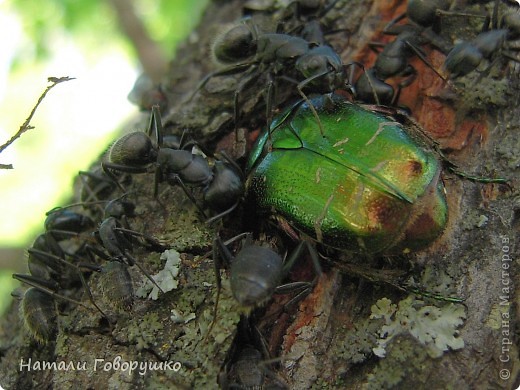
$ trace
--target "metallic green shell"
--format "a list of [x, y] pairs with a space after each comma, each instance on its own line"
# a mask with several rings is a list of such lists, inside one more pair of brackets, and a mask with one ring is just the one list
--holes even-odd
[[417, 250], [431, 243], [444, 229], [447, 219], [447, 208], [443, 185], [440, 179], [441, 166], [434, 153], [410, 137], [403, 125], [392, 118], [351, 103], [338, 95], [324, 95], [310, 100], [318, 114], [323, 130], [323, 135], [316, 119], [306, 102], [299, 102], [274, 119], [269, 133], [263, 132], [250, 155], [248, 164], [247, 197], [262, 212], [282, 217], [293, 227], [319, 242], [332, 247], [359, 252], [372, 253]]

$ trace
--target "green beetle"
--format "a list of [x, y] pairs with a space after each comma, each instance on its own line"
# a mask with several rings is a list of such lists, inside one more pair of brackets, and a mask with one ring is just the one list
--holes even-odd
[[417, 126], [411, 120], [405, 125], [393, 118], [352, 103], [339, 95], [329, 94], [309, 100], [318, 113], [323, 129], [323, 134], [308, 104], [301, 100], [274, 119], [269, 131], [263, 132], [251, 152], [247, 166], [247, 200], [261, 213], [270, 214], [285, 221], [293, 228], [311, 237], [316, 241], [330, 247], [362, 253], [393, 253], [415, 251], [424, 248], [437, 238], [445, 228], [448, 213], [444, 186], [440, 177], [442, 167], [435, 152], [425, 142], [414, 137], [408, 129]]

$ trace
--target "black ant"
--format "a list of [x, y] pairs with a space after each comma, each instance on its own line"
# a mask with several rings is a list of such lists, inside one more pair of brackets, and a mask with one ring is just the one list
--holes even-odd
[[[299, 95], [308, 103], [308, 98], [303, 89], [310, 88], [313, 93], [328, 93], [343, 86], [346, 79], [345, 68], [338, 54], [329, 46], [323, 43], [322, 35], [317, 33], [318, 26], [313, 22], [311, 31], [305, 30], [308, 37], [321, 42], [313, 42], [301, 37], [283, 33], [267, 33], [259, 31], [259, 27], [248, 19], [230, 29], [218, 39], [213, 47], [213, 56], [217, 61], [230, 66], [209, 74], [200, 82], [193, 95], [202, 88], [212, 77], [242, 73], [240, 82], [234, 93], [234, 119], [236, 128], [239, 117], [239, 95], [263, 75], [267, 76], [266, 97], [266, 109], [267, 127], [271, 125], [274, 96], [275, 80], [284, 80], [295, 84]], [[321, 127], [318, 115], [314, 110], [313, 114]]]
[[477, 69], [484, 59], [491, 61], [489, 67], [485, 70], [483, 74], [487, 73], [501, 56], [519, 63], [520, 59], [513, 55], [511, 51], [519, 49], [510, 45], [509, 41], [517, 38], [520, 34], [520, 15], [516, 12], [507, 12], [502, 18], [499, 25], [497, 14], [499, 1], [497, 0], [493, 12], [491, 28], [489, 29], [490, 18], [488, 16], [484, 24], [483, 31], [470, 41], [463, 41], [456, 44], [448, 54], [445, 60], [444, 66], [453, 79], [464, 76]]
[[230, 350], [220, 373], [218, 382], [221, 387], [225, 389], [237, 388], [238, 389], [256, 389], [265, 388], [288, 389], [289, 387], [283, 378], [276, 373], [273, 363], [284, 359], [279, 358], [271, 359], [267, 346], [267, 342], [261, 332], [253, 323], [253, 318], [242, 316], [237, 327], [237, 331]]
[[20, 316], [25, 328], [36, 341], [41, 344], [45, 344], [54, 339], [57, 333], [57, 320], [55, 302], [51, 294], [43, 291], [39, 288], [31, 287], [25, 291], [21, 300], [20, 307]]
[[71, 302], [71, 303], [89, 308], [82, 303], [57, 291], [73, 288], [80, 281], [93, 306], [106, 318], [105, 314], [96, 303], [85, 279], [84, 272], [100, 271], [98, 264], [82, 262], [82, 258], [84, 254], [85, 245], [80, 245], [71, 252], [67, 251], [62, 247], [62, 242], [85, 233], [93, 228], [94, 223], [88, 216], [65, 209], [54, 209], [49, 212], [45, 224], [46, 232], [38, 236], [28, 251], [28, 266], [30, 274], [12, 274], [14, 278], [32, 287], [22, 297], [21, 310], [25, 325], [33, 337], [40, 342], [47, 342], [55, 332], [51, 322], [55, 322], [55, 306], [54, 299]]
[[[213, 258], [217, 280], [217, 294], [215, 302], [213, 322], [210, 327], [209, 334], [216, 320], [221, 287], [220, 270], [224, 264], [229, 267], [230, 283], [232, 295], [239, 304], [245, 307], [255, 307], [263, 304], [275, 294], [297, 293], [285, 306], [289, 306], [309, 294], [322, 273], [316, 250], [306, 241], [302, 240], [289, 256], [287, 261], [274, 250], [270, 246], [267, 242], [257, 243], [253, 241], [250, 233], [244, 233], [236, 236], [224, 243], [217, 234], [213, 247]], [[317, 275], [312, 282], [297, 282], [282, 284], [283, 280], [296, 262], [301, 256], [305, 248], [310, 253], [315, 271]], [[245, 237], [241, 248], [234, 257], [226, 246], [231, 243]]]
[[159, 182], [165, 181], [171, 185], [180, 185], [187, 196], [194, 203], [206, 219], [206, 215], [186, 185], [202, 188], [205, 204], [211, 209], [220, 213], [207, 221], [210, 222], [221, 218], [234, 210], [238, 204], [244, 191], [244, 184], [240, 169], [226, 154], [222, 153], [222, 160], [217, 160], [211, 167], [207, 158], [185, 149], [195, 143], [188, 143], [178, 148], [173, 147], [175, 142], [168, 138], [168, 144], [162, 134], [162, 122], [158, 106], [153, 106], [148, 129], [146, 133], [142, 132], [132, 132], [118, 139], [112, 146], [109, 153], [109, 161], [102, 163], [103, 169], [109, 176], [113, 175], [113, 171], [136, 173], [155, 171], [154, 196], [157, 196]]
[[[419, 1], [409, 1], [407, 13], [402, 14], [390, 22], [385, 28], [383, 33], [397, 36], [394, 40], [384, 45], [374, 43], [370, 45], [374, 51], [376, 47], [383, 46], [382, 51], [378, 53], [374, 66], [364, 71], [353, 86], [356, 98], [364, 102], [392, 106], [398, 101], [401, 89], [408, 86], [415, 80], [416, 70], [410, 65], [409, 61], [412, 56], [416, 56], [439, 76], [444, 81], [444, 77], [429, 63], [421, 46], [427, 43], [431, 44], [441, 51], [446, 53], [451, 49], [451, 45], [446, 42], [431, 30], [431, 26], [434, 22], [438, 10], [448, 9], [444, 1], [433, 1], [429, 2]], [[397, 85], [397, 91], [384, 80], [397, 76], [407, 77]], [[406, 16], [416, 24], [394, 25]]]
[[[97, 230], [93, 234], [103, 249], [90, 245], [86, 248], [87, 254], [92, 260], [94, 255], [112, 263], [119, 262], [128, 266], [136, 265], [145, 276], [162, 292], [164, 292], [151, 276], [134, 257], [132, 253], [133, 249], [134, 238], [139, 238], [143, 240], [142, 244], [151, 250], [158, 251], [162, 251], [168, 248], [150, 236], [131, 229], [128, 223], [127, 217], [133, 217], [135, 206], [132, 202], [125, 200], [123, 196], [107, 203], [105, 207], [105, 217], [100, 223]], [[100, 271], [107, 267], [105, 265]]]
[[98, 280], [102, 296], [104, 301], [109, 301], [118, 310], [123, 311], [128, 310], [133, 306], [134, 292], [132, 279], [128, 270], [128, 266], [118, 261], [109, 261], [100, 271]]
[[[67, 288], [80, 281], [94, 306], [103, 314], [94, 301], [84, 278], [83, 271], [99, 271], [99, 267], [95, 264], [82, 261], [85, 251], [86, 243], [76, 244], [71, 244], [72, 252], [65, 250], [62, 246], [65, 241], [79, 237], [92, 230], [96, 224], [86, 215], [66, 209], [58, 208], [48, 212], [45, 222], [45, 233], [39, 235], [35, 240], [32, 247], [28, 249], [28, 266], [30, 275], [13, 274], [13, 277], [36, 288], [41, 284], [48, 288], [52, 286], [55, 290], [59, 288]], [[72, 274], [66, 270], [74, 271]]]
[[440, 12], [449, 10], [450, 5], [450, 1], [446, 0], [409, 0], [407, 4], [407, 9], [405, 13], [400, 15], [389, 24], [394, 24], [405, 17], [417, 25], [423, 28], [432, 27], [433, 31], [438, 31], [439, 16]]
[[[306, 282], [298, 282], [282, 285], [281, 282], [295, 263], [301, 256], [304, 249], [308, 250], [313, 260], [317, 275], [321, 274], [317, 252], [307, 241], [301, 241], [286, 261], [276, 252], [267, 245], [254, 243], [250, 234], [245, 234], [246, 238], [239, 252], [234, 257], [218, 235], [214, 245], [214, 261], [217, 269], [221, 268], [222, 260], [229, 266], [232, 296], [243, 306], [257, 306], [271, 298], [273, 294], [283, 294], [296, 291], [302, 294], [307, 294], [315, 283], [317, 278], [312, 283]], [[231, 239], [228, 243], [243, 237], [243, 233]]]

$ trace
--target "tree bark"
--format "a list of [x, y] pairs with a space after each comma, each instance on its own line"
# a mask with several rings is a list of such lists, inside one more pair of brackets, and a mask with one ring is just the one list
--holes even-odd
[[133, 1], [125, 0], [110, 0], [109, 3], [118, 19], [120, 27], [134, 48], [139, 59], [144, 72], [156, 83], [160, 82], [167, 69], [167, 61], [157, 43], [149, 36], [148, 32], [136, 12]]
[[[519, 167], [519, 82], [517, 73], [498, 68], [501, 73], [485, 75], [477, 82], [463, 81], [451, 87], [418, 60], [411, 61], [419, 74], [410, 87], [404, 89], [400, 100], [462, 170], [483, 175], [496, 175], [511, 179], [511, 186], [476, 183], [447, 172], [443, 174], [449, 206], [449, 222], [446, 231], [429, 249], [412, 255], [372, 257], [327, 251], [328, 260], [323, 263], [325, 272], [310, 295], [293, 307], [284, 307], [285, 298], [278, 298], [249, 314], [231, 298], [226, 273], [222, 272], [224, 286], [214, 327], [210, 330], [216, 291], [212, 259], [208, 255], [216, 232], [226, 238], [242, 232], [245, 218], [239, 209], [214, 228], [202, 222], [196, 208], [179, 188], [161, 185], [158, 200], [154, 200], [150, 174], [134, 175], [131, 189], [138, 208], [130, 222], [133, 229], [157, 237], [181, 253], [180, 286], [155, 300], [135, 298], [131, 310], [115, 309], [102, 275], [93, 274], [88, 281], [97, 303], [109, 314], [112, 326], [95, 311], [67, 304], [60, 305], [59, 330], [56, 340], [41, 346], [30, 338], [19, 321], [16, 302], [0, 323], [0, 383], [5, 389], [61, 388], [217, 388], [219, 384], [242, 389], [236, 357], [244, 347], [240, 317], [247, 314], [264, 338], [274, 363], [259, 363], [248, 366], [251, 372], [259, 368], [265, 387], [370, 389], [387, 388], [473, 389], [516, 388], [519, 383], [518, 328], [518, 236], [520, 228]], [[160, 90], [166, 132], [182, 133], [186, 130], [206, 151], [224, 150], [243, 164], [253, 134], [265, 124], [264, 87], [263, 79], [240, 94], [240, 121], [236, 135], [233, 129], [233, 95], [242, 74], [214, 77], [189, 100], [201, 78], [216, 69], [208, 53], [215, 36], [243, 14], [246, 4], [258, 22], [273, 26], [278, 1], [233, 1], [211, 2], [198, 29], [178, 51]], [[369, 67], [376, 55], [366, 48], [369, 42], [395, 39], [380, 33], [387, 22], [406, 8], [405, 1], [340, 0], [322, 18], [330, 43], [346, 64], [356, 60]], [[441, 32], [448, 39], [476, 36], [478, 30], [471, 18], [445, 18]], [[137, 248], [135, 256], [152, 275], [165, 265], [158, 254]], [[294, 91], [279, 91], [275, 105], [280, 108], [299, 95]], [[425, 46], [434, 68], [440, 69], [445, 56]], [[402, 278], [396, 278], [393, 271], [400, 271], [417, 282], [417, 288], [403, 289]], [[299, 265], [290, 278], [307, 280], [310, 266]], [[43, 370], [36, 362], [61, 362], [65, 365]], [[129, 267], [136, 288], [144, 278], [141, 273]], [[122, 362], [145, 364], [125, 371]], [[446, 300], [454, 296], [465, 299], [463, 304]], [[484, 4], [472, 7], [473, 11], [486, 9]], [[385, 357], [378, 357], [378, 348], [384, 349]]]

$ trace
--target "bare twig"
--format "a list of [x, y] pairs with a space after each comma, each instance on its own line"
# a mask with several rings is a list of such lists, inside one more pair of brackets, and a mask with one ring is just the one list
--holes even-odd
[[[41, 95], [27, 118], [16, 133], [7, 142], [0, 146], [0, 153], [9, 146], [24, 133], [29, 130], [35, 128], [29, 124], [36, 111], [38, 107], [41, 103], [47, 94], [53, 87], [62, 82], [69, 81], [75, 78], [64, 76], [66, 77], [49, 77], [47, 80], [53, 84], [49, 85]], [[13, 168], [12, 164], [0, 164], [0, 169], [11, 169]]]

